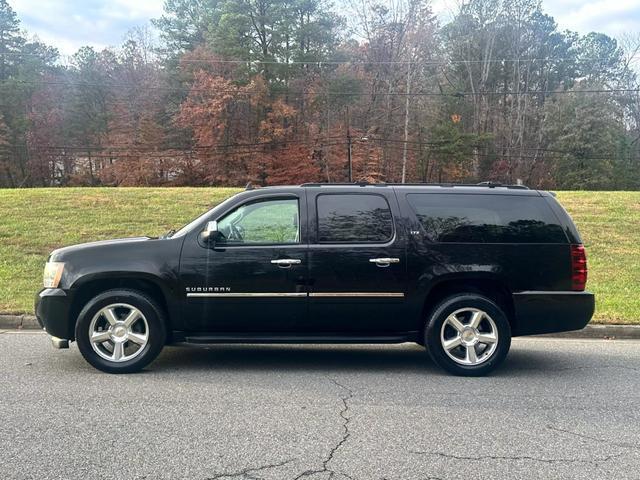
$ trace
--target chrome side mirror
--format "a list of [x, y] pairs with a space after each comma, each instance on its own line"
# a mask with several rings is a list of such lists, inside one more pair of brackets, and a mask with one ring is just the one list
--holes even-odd
[[201, 234], [201, 238], [205, 243], [210, 244], [214, 244], [217, 239], [219, 235], [218, 226], [217, 221], [208, 221], [204, 229]]
[[209, 237], [212, 233], [217, 233], [218, 231], [218, 225], [216, 220], [207, 222], [205, 229], [205, 234], [206, 232]]

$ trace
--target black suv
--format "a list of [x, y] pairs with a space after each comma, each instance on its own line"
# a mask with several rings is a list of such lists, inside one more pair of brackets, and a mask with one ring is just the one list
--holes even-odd
[[36, 297], [36, 316], [57, 347], [64, 348], [74, 339], [86, 360], [98, 369], [113, 373], [138, 371], [151, 362], [166, 344], [259, 343], [385, 343], [414, 342], [424, 345], [435, 362], [453, 374], [484, 375], [503, 361], [510, 347], [511, 337], [580, 329], [588, 323], [594, 311], [594, 296], [584, 291], [587, 274], [585, 251], [573, 222], [551, 193], [518, 186], [472, 185], [305, 184], [300, 186], [251, 189], [231, 197], [176, 232], [159, 238], [146, 237], [90, 243], [54, 250], [45, 266], [44, 287]]

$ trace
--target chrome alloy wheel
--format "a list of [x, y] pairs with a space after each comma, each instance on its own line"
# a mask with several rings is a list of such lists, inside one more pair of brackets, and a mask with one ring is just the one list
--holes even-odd
[[130, 304], [119, 303], [106, 306], [97, 312], [92, 319], [89, 328], [89, 338], [92, 348], [100, 357], [111, 362], [123, 362], [133, 359], [142, 353], [149, 340], [149, 327], [146, 319], [140, 310]]
[[493, 355], [498, 345], [498, 329], [493, 319], [485, 312], [476, 308], [462, 308], [451, 313], [444, 321], [441, 329], [440, 338], [441, 344], [446, 354], [457, 363], [466, 366], [474, 366], [484, 363]]

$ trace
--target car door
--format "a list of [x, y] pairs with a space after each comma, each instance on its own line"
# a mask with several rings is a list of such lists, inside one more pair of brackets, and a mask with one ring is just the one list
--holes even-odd
[[405, 235], [395, 225], [394, 219], [399, 215], [397, 201], [392, 190], [379, 188], [380, 193], [374, 193], [369, 189], [358, 192], [346, 192], [325, 187], [308, 189], [308, 210], [311, 239], [309, 251], [309, 327], [317, 331], [358, 333], [395, 332], [403, 331], [408, 322], [403, 315], [406, 303], [406, 272]]
[[186, 239], [181, 258], [181, 281], [186, 295], [183, 316], [186, 328], [191, 331], [252, 333], [296, 330], [307, 314], [307, 248], [304, 214], [306, 208], [305, 197], [295, 194], [265, 194], [254, 197], [230, 208], [212, 220], [217, 220], [219, 236], [214, 245], [204, 244], [197, 235]]

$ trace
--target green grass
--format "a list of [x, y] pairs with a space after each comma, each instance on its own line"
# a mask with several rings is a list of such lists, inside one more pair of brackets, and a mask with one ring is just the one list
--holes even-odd
[[640, 192], [558, 192], [558, 198], [568, 211], [577, 225], [587, 250], [589, 274], [587, 289], [596, 294], [596, 311], [593, 322], [606, 323], [640, 324]]
[[33, 295], [40, 288], [43, 266], [50, 251], [59, 247], [94, 240], [144, 235], [157, 236], [173, 228], [179, 228], [214, 205], [235, 193], [239, 189], [215, 188], [170, 188], [164, 189], [142, 188], [66, 188], [62, 189], [38, 189], [0, 190], [0, 312], [7, 313], [33, 312]]
[[[33, 308], [33, 294], [40, 288], [43, 265], [49, 252], [56, 247], [93, 240], [142, 235], [159, 235], [172, 228], [178, 228], [199, 214], [239, 190], [236, 189], [201, 188], [68, 188], [64, 189], [42, 189], [0, 190], [0, 313], [30, 313]], [[575, 220], [586, 244], [589, 263], [588, 289], [597, 294], [597, 309], [594, 321], [608, 323], [640, 323], [640, 222], [640, 192], [559, 192], [558, 198]]]

